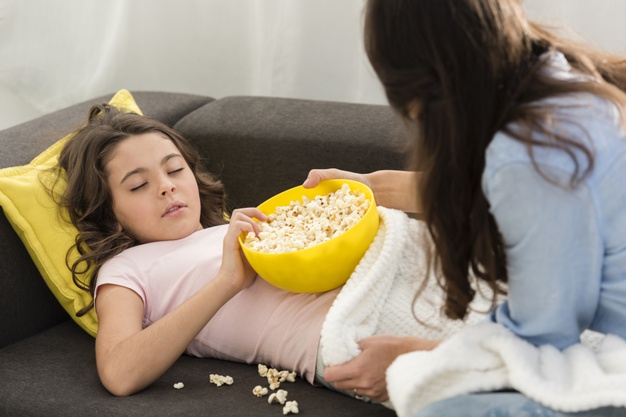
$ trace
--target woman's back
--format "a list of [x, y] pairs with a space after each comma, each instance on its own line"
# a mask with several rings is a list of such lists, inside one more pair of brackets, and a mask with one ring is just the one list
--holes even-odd
[[[570, 181], [576, 168], [575, 161], [565, 151], [551, 147], [534, 146], [531, 160], [526, 145], [501, 132], [497, 134], [487, 149], [483, 189], [504, 240], [509, 278], [509, 300], [497, 308], [494, 318], [534, 344], [551, 343], [561, 348], [577, 342], [579, 334], [585, 329], [626, 336], [626, 246], [626, 191], [623, 180], [626, 176], [626, 138], [616, 105], [587, 93], [578, 93], [543, 100], [541, 104], [555, 104], [553, 118], [555, 131], [572, 141], [586, 145], [593, 155], [593, 170], [574, 189], [570, 189]], [[547, 69], [553, 77], [566, 78], [575, 77], [561, 54], [554, 53]], [[585, 171], [589, 162], [581, 153], [576, 153], [579, 172]], [[534, 140], [550, 142], [551, 138], [535, 133]], [[520, 129], [514, 125], [510, 129]]]

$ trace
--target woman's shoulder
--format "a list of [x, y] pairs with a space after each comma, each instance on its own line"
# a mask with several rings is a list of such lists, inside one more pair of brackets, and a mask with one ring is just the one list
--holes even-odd
[[[587, 93], [573, 93], [568, 95], [549, 98], [541, 102], [550, 106], [545, 110], [551, 113], [548, 124], [544, 124], [546, 131], [534, 130], [515, 122], [508, 125], [506, 131], [500, 131], [495, 134], [485, 153], [485, 174], [490, 176], [503, 167], [512, 164], [526, 164], [531, 167], [539, 166], [570, 174], [577, 169], [584, 170], [588, 163], [587, 157], [581, 152], [580, 145], [587, 149], [593, 157], [593, 171], [591, 179], [602, 177], [607, 170], [619, 159], [626, 155], [626, 134], [619, 110], [614, 104], [600, 97]], [[534, 142], [548, 145], [533, 145], [532, 152], [527, 144], [517, 139], [513, 134], [526, 135]], [[570, 142], [556, 145], [554, 134]]]

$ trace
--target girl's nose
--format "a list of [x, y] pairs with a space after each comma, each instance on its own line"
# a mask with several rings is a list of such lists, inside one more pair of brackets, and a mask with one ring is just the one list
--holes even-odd
[[177, 187], [173, 184], [169, 182], [165, 182], [167, 183], [164, 183], [161, 193], [162, 196], [166, 196], [168, 193], [172, 194], [175, 192], [176, 188]]

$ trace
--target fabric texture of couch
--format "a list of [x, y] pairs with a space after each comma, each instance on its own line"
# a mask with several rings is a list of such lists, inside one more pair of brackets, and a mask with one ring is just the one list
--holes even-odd
[[[0, 416], [60, 416], [83, 415], [122, 416], [273, 416], [282, 415], [282, 408], [252, 395], [251, 388], [263, 382], [258, 375], [256, 365], [182, 356], [168, 372], [146, 390], [129, 397], [115, 398], [100, 385], [95, 366], [94, 339], [74, 322], [56, 300], [44, 282], [24, 246], [4, 215], [0, 216]], [[144, 114], [158, 119], [177, 129], [199, 149], [209, 170], [217, 174], [225, 184], [231, 208], [256, 205], [274, 194], [302, 183], [311, 168], [335, 167], [358, 172], [368, 172], [379, 169], [402, 169], [404, 164], [402, 127], [387, 106], [262, 97], [228, 97], [220, 99], [189, 94], [158, 92], [131, 92]], [[91, 105], [108, 101], [112, 94], [81, 103], [0, 132], [0, 168], [24, 165], [52, 144], [81, 125]], [[299, 379], [288, 387], [289, 399], [298, 400], [301, 416], [393, 416], [394, 412], [380, 405], [365, 403]], [[208, 382], [211, 373], [233, 376], [234, 385], [218, 387]], [[175, 382], [183, 382], [186, 388], [179, 390], [172, 388]]]

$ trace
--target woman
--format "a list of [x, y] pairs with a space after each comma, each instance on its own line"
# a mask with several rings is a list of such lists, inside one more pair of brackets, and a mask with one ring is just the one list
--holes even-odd
[[[365, 48], [393, 109], [404, 119], [414, 143], [410, 172], [383, 171], [363, 175], [333, 170], [313, 170], [305, 182], [306, 187], [328, 178], [354, 178], [369, 184], [381, 205], [422, 213], [437, 249], [431, 261], [439, 268], [439, 281], [446, 294], [443, 311], [448, 318], [461, 319], [467, 314], [467, 306], [476, 295], [471, 284], [474, 277], [498, 294], [508, 293], [506, 302], [495, 305], [489, 318], [533, 345], [551, 344], [560, 350], [577, 343], [585, 329], [626, 337], [626, 189], [622, 180], [626, 175], [626, 60], [565, 39], [526, 19], [519, 0], [368, 0], [365, 12]], [[349, 363], [326, 369], [325, 378], [340, 387], [354, 386], [374, 379], [364, 364], [374, 356], [380, 358], [377, 373], [408, 347], [397, 339], [388, 337], [383, 344], [376, 339], [363, 339], [364, 353]], [[531, 402], [516, 393], [501, 406], [488, 400], [475, 415], [486, 415], [496, 409], [513, 415]], [[431, 415], [466, 415], [479, 401], [477, 396], [469, 396], [447, 408], [445, 400]]]

